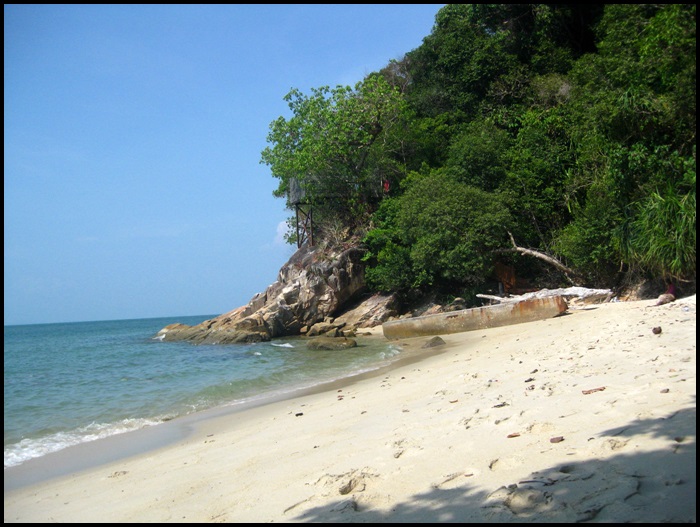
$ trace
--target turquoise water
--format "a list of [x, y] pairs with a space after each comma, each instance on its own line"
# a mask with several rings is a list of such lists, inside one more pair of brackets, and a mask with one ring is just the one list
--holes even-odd
[[220, 345], [196, 345], [180, 342], [162, 342], [153, 338], [159, 329], [173, 322], [196, 324], [213, 316], [209, 316], [13, 326], [4, 326], [4, 462], [7, 467], [80, 443], [152, 425], [197, 411], [285, 393], [381, 367], [398, 358], [401, 349], [379, 339], [357, 338], [359, 347], [340, 351], [307, 350], [303, 339], [296, 337], [264, 343]]

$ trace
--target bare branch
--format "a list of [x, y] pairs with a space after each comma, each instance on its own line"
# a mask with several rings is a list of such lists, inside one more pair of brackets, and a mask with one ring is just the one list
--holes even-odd
[[517, 252], [525, 255], [532, 256], [546, 262], [563, 272], [569, 282], [573, 285], [577, 285], [575, 281], [570, 277], [576, 275], [576, 273], [554, 258], [541, 252], [531, 249], [520, 247], [516, 244], [512, 234], [508, 232], [513, 248], [511, 249], [502, 249], [495, 252]]

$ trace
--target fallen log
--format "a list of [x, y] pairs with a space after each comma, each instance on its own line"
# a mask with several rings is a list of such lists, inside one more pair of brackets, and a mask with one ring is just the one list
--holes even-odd
[[417, 317], [386, 322], [382, 324], [384, 336], [389, 339], [405, 338], [448, 334], [510, 325], [552, 318], [565, 312], [567, 308], [567, 302], [560, 296], [549, 296], [541, 298], [534, 298], [513, 302]]

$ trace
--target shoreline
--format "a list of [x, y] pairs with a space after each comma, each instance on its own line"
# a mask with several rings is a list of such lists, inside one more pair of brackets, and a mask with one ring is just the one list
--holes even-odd
[[[76, 474], [105, 465], [168, 447], [188, 438], [201, 423], [210, 419], [233, 418], [236, 414], [267, 405], [343, 388], [365, 379], [380, 375], [403, 365], [416, 362], [440, 350], [420, 350], [420, 345], [428, 338], [420, 337], [407, 342], [402, 340], [403, 352], [388, 364], [368, 371], [356, 372], [341, 378], [325, 381], [309, 386], [290, 388], [277, 392], [273, 392], [199, 411], [146, 427], [73, 445], [4, 469], [4, 492], [15, 491], [27, 486], [46, 483], [51, 480]], [[365, 329], [359, 338], [366, 342], [370, 340], [388, 342], [383, 336], [381, 326]], [[401, 356], [407, 350], [407, 356]]]
[[[83, 471], [8, 491], [6, 469], [5, 522], [76, 521], [316, 522], [555, 521], [695, 521], [695, 297], [656, 307], [651, 300], [597, 305], [544, 321], [443, 336], [447, 345], [402, 357], [385, 369], [250, 408], [222, 409], [189, 422], [184, 417], [153, 428], [176, 423], [183, 434], [168, 444], [113, 461]], [[415, 352], [429, 337], [398, 340]], [[652, 327], [662, 327], [661, 334], [652, 333]]]

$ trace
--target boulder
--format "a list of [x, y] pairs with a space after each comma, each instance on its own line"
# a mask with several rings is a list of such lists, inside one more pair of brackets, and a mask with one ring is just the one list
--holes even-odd
[[319, 337], [310, 338], [307, 344], [307, 348], [313, 350], [333, 350], [348, 349], [357, 346], [357, 342], [353, 339], [341, 337], [328, 337], [323, 336]]
[[[177, 323], [166, 326], [156, 334], [156, 338], [167, 341], [184, 340], [196, 343], [225, 343], [266, 341], [275, 338], [300, 334], [304, 327], [313, 328], [315, 324], [322, 322], [335, 313], [342, 312], [347, 303], [365, 289], [363, 251], [356, 247], [338, 251], [305, 246], [298, 250], [280, 270], [276, 281], [263, 292], [257, 294], [244, 306], [194, 326]], [[344, 322], [334, 322], [326, 331], [345, 327]]]
[[439, 336], [435, 336], [423, 344], [422, 348], [426, 349], [440, 346], [445, 345], [445, 341], [440, 337]]
[[368, 297], [359, 299], [347, 306], [343, 312], [334, 319], [334, 323], [339, 327], [362, 328], [370, 328], [381, 324], [390, 318], [398, 316], [398, 312], [399, 302], [394, 294], [389, 295], [375, 294]]

